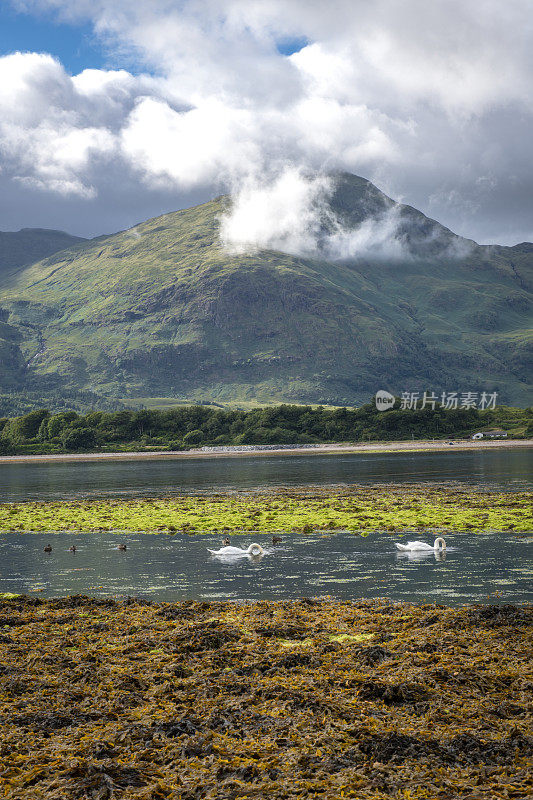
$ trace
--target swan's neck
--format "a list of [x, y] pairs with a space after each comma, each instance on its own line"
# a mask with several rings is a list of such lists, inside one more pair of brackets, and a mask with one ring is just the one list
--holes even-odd
[[437, 550], [441, 549], [444, 550], [446, 549], [446, 544], [444, 538], [440, 537], [435, 540], [434, 545], [434, 549]]

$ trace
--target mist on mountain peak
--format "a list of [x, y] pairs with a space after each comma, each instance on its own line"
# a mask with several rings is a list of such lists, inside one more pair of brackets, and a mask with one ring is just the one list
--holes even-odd
[[220, 235], [223, 245], [230, 254], [248, 254], [263, 250], [274, 250], [305, 257], [321, 256], [333, 261], [359, 259], [403, 260], [431, 255], [448, 258], [465, 257], [474, 243], [458, 236], [413, 208], [397, 203], [364, 178], [342, 172], [310, 172], [288, 165], [276, 175], [266, 179], [250, 178], [233, 192], [229, 209], [222, 214], [220, 221]]

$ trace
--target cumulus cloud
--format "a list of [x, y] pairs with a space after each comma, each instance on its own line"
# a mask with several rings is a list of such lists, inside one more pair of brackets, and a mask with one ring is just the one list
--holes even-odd
[[119, 133], [125, 117], [133, 107], [137, 96], [142, 95], [151, 82], [146, 79], [136, 79], [124, 71], [87, 70], [74, 77], [69, 76], [61, 65], [50, 54], [16, 53], [0, 59], [0, 145], [4, 172], [23, 185], [55, 193], [93, 198], [97, 196], [99, 186], [92, 179], [98, 164], [120, 156]]
[[[236, 196], [232, 216], [225, 219], [222, 234], [231, 247], [278, 246], [303, 252], [317, 240], [318, 212], [323, 210], [329, 169], [346, 169], [373, 179], [392, 196], [400, 196], [464, 235], [490, 242], [533, 238], [533, 166], [529, 135], [533, 120], [533, 72], [532, 23], [529, 0], [503, 4], [494, 0], [433, 0], [374, 0], [332, 0], [327, 4], [305, 0], [53, 0], [11, 0], [20, 11], [57, 14], [62, 20], [92, 22], [97, 35], [137, 74], [123, 70], [88, 70], [71, 77], [51, 55], [30, 53], [0, 57], [0, 153], [4, 185], [46, 196], [69, 197], [84, 205], [86, 225], [98, 226], [103, 207], [109, 220], [123, 221], [118, 206], [131, 203], [132, 187], [138, 187], [138, 214], [186, 205], [195, 191], [204, 197], [231, 188]], [[330, 233], [330, 246], [338, 253], [395, 246], [393, 217], [355, 231]], [[276, 45], [294, 39], [304, 45], [290, 56], [281, 55]]]
[[146, 97], [138, 102], [129, 117], [121, 133], [121, 153], [141, 171], [147, 184], [152, 185], [160, 183], [185, 187], [226, 182], [230, 176], [240, 176], [250, 173], [258, 162], [260, 154], [253, 139], [254, 129], [252, 116], [247, 110], [228, 107], [216, 99], [211, 98], [198, 107], [185, 111], [177, 111], [164, 101]]

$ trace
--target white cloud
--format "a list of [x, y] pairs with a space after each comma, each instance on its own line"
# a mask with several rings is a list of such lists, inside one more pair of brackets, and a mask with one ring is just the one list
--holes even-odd
[[354, 229], [348, 229], [337, 222], [336, 226], [325, 242], [324, 249], [331, 259], [347, 259], [355, 257], [398, 259], [412, 256], [399, 234], [400, 216], [399, 208], [393, 206], [377, 218], [369, 218], [365, 220]]
[[248, 173], [260, 157], [253, 141], [254, 123], [249, 111], [229, 107], [211, 98], [200, 106], [186, 111], [176, 111], [163, 101], [145, 97], [141, 98], [129, 117], [121, 134], [121, 144], [122, 152], [134, 166], [142, 172], [148, 185], [162, 181], [182, 187], [213, 184], [226, 181], [234, 175], [242, 176], [243, 168]]
[[[88, 70], [71, 78], [54, 58], [41, 54], [17, 54], [0, 58], [0, 153], [2, 172], [26, 187], [96, 199], [87, 206], [89, 215], [106, 202], [106, 181], [110, 168], [122, 170], [125, 192], [135, 183], [140, 192], [167, 193], [169, 209], [185, 201], [184, 192], [236, 189], [235, 242], [243, 241], [243, 220], [262, 242], [265, 230], [253, 223], [244, 205], [265, 209], [270, 224], [279, 226], [279, 240], [288, 241], [286, 230], [300, 220], [295, 236], [305, 247], [311, 224], [306, 214], [317, 205], [311, 189], [300, 195], [301, 177], [314, 169], [343, 168], [375, 179], [388, 192], [422, 208], [462, 234], [482, 239], [533, 238], [533, 162], [530, 143], [533, 118], [533, 22], [529, 0], [503, 4], [496, 0], [403, 0], [330, 0], [328, 4], [311, 0], [74, 0], [13, 0], [13, 5], [28, 12], [52, 12], [67, 20], [89, 20], [119, 60], [122, 53], [153, 77], [117, 70]], [[267, 210], [282, 188], [308, 210], [295, 216], [284, 202], [275, 213]], [[295, 36], [310, 42], [289, 58], [278, 54], [275, 42]], [[364, 245], [365, 236], [379, 241], [381, 233], [370, 229], [337, 243], [340, 249]]]
[[97, 197], [98, 187], [91, 181], [99, 164], [120, 155], [118, 134], [126, 116], [134, 106], [136, 95], [153, 86], [153, 81], [142, 78], [137, 79], [123, 71], [86, 70], [72, 79], [54, 58], [47, 54], [17, 53], [0, 58], [0, 150], [4, 170], [23, 185], [61, 194], [71, 194], [89, 198]]
[[269, 248], [295, 254], [309, 253], [316, 250], [320, 229], [320, 219], [325, 210], [325, 203], [332, 190], [332, 182], [324, 176], [306, 176], [299, 169], [289, 167], [271, 182], [265, 183], [251, 178], [236, 192], [232, 209], [221, 220], [221, 239], [230, 251], [240, 253], [253, 251], [260, 248]]

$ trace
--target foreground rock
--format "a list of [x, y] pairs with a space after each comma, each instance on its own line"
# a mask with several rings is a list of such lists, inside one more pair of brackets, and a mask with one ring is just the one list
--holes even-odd
[[0, 711], [3, 723], [0, 763], [4, 798], [69, 800], [123, 798], [195, 800], [201, 798], [458, 798], [469, 799], [526, 798], [532, 745], [528, 726], [533, 682], [530, 652], [533, 610], [530, 606], [477, 606], [454, 610], [437, 606], [392, 605], [387, 601], [340, 603], [331, 600], [241, 604], [227, 602], [159, 604], [130, 600], [123, 602], [76, 597], [52, 601], [18, 597], [0, 602]]

